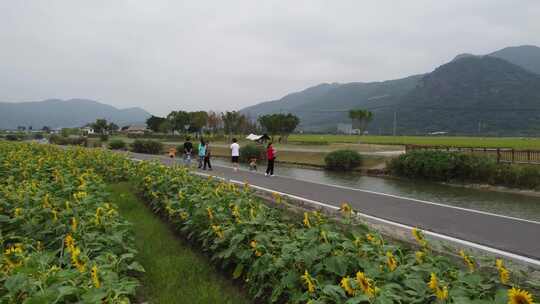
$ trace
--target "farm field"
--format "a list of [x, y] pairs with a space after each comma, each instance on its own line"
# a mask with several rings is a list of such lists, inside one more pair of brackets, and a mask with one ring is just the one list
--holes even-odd
[[298, 142], [317, 142], [340, 143], [358, 143], [388, 145], [405, 145], [409, 144], [424, 145], [435, 145], [461, 147], [513, 148], [518, 149], [540, 149], [540, 138], [534, 138], [500, 137], [461, 137], [439, 136], [377, 136], [337, 135], [298, 134], [292, 134], [289, 138], [289, 143]]
[[[143, 288], [132, 282], [130, 289], [121, 289], [124, 284], [112, 284], [118, 280], [133, 281], [123, 269], [142, 270], [141, 264], [152, 254], [156, 268], [176, 264], [167, 253], [180, 248], [163, 247], [161, 251], [148, 252], [135, 255], [136, 245], [146, 234], [158, 237], [147, 224], [149, 220], [133, 214], [127, 204], [143, 204], [164, 220], [201, 255], [207, 255], [231, 280], [243, 285], [254, 301], [266, 303], [367, 303], [378, 304], [395, 303], [532, 303], [537, 282], [528, 282], [518, 273], [512, 273], [501, 260], [474, 257], [464, 251], [456, 252], [462, 258], [456, 261], [433, 251], [420, 230], [412, 231], [418, 243], [410, 247], [386, 241], [378, 232], [353, 222], [353, 210], [346, 204], [342, 205], [340, 218], [332, 219], [318, 212], [291, 212], [281, 197], [274, 195], [272, 202], [264, 202], [253, 194], [247, 185], [241, 186], [194, 176], [182, 167], [168, 167], [156, 162], [131, 162], [120, 155], [97, 149], [70, 148], [66, 150], [49, 146], [1, 142], [0, 147], [0, 183], [9, 183], [10, 189], [0, 192], [2, 223], [8, 222], [11, 226], [2, 233], [1, 267], [9, 271], [0, 272], [0, 299], [11, 297], [9, 302], [20, 303], [22, 299], [43, 296], [43, 289], [31, 288], [35, 284], [19, 284], [25, 280], [40, 279], [40, 285], [54, 292], [66, 292], [53, 283], [69, 285], [69, 298], [61, 298], [57, 303], [77, 302], [82, 295], [90, 293], [89, 303], [127, 303], [134, 299], [137, 290], [153, 289], [170, 282], [172, 270], [163, 276], [150, 274], [151, 284], [142, 279]], [[99, 251], [111, 248], [107, 246], [84, 250], [101, 244], [91, 238], [119, 241], [115, 236], [119, 230], [127, 233], [119, 248], [106, 256], [127, 250], [130, 254], [125, 259], [99, 258]], [[38, 275], [29, 258], [42, 255], [37, 248], [41, 230], [48, 232], [54, 226], [52, 238], [41, 245], [49, 251], [50, 261]], [[43, 196], [30, 200], [24, 199], [29, 194], [38, 195], [41, 183], [53, 187], [64, 196], [45, 205]], [[130, 180], [134, 188], [121, 184], [111, 186], [114, 201], [124, 200], [120, 209], [106, 201], [104, 181], [116, 182]], [[43, 280], [53, 266], [76, 275], [77, 280], [69, 280], [61, 276], [54, 280]], [[140, 231], [130, 232], [132, 228], [120, 217], [125, 214]], [[55, 260], [64, 247], [72, 256]], [[82, 215], [73, 225], [71, 209]], [[125, 193], [133, 188], [143, 202]], [[31, 222], [36, 228], [31, 234], [25, 229]], [[69, 210], [63, 205], [73, 197]], [[93, 229], [108, 229], [97, 235]], [[111, 260], [119, 264], [118, 268], [110, 266]], [[190, 274], [176, 279], [190, 279]], [[17, 245], [22, 240], [30, 245]], [[75, 235], [73, 242], [67, 235]], [[115, 270], [119, 275], [108, 275]], [[21, 225], [21, 216], [27, 224]]]

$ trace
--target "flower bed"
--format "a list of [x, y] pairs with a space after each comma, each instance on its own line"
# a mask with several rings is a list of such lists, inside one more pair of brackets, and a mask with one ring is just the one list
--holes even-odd
[[132, 278], [133, 272], [143, 270], [134, 260], [135, 251], [128, 223], [120, 218], [114, 205], [108, 204], [101, 175], [108, 179], [118, 179], [123, 177], [121, 169], [125, 160], [108, 153], [81, 149], [65, 151], [57, 148], [39, 145], [0, 143], [0, 246], [2, 250], [0, 257], [0, 303], [129, 303], [138, 285], [137, 280]]
[[[366, 228], [351, 225], [349, 219], [352, 211], [348, 205], [343, 205], [344, 222], [338, 224], [316, 212], [305, 212], [302, 219], [297, 219], [279, 209], [268, 207], [252, 195], [247, 187], [239, 188], [232, 184], [202, 179], [191, 175], [184, 169], [166, 167], [157, 163], [139, 163], [133, 176], [147, 201], [155, 212], [166, 215], [179, 231], [196, 243], [236, 279], [243, 279], [253, 296], [264, 302], [295, 303], [514, 303], [531, 303], [532, 295], [526, 291], [511, 287], [520, 284], [504, 265], [503, 260], [478, 261], [461, 250], [462, 265], [457, 265], [446, 257], [432, 253], [420, 230], [413, 231], [418, 243], [417, 250], [401, 247], [387, 242], [377, 233]], [[281, 198], [276, 195], [275, 200], [279, 205]]]

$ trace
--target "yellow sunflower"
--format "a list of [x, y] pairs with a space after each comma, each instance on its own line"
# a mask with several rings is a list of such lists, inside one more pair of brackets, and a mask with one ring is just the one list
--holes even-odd
[[365, 294], [370, 298], [375, 296], [375, 290], [373, 286], [372, 285], [371, 281], [365, 274], [365, 273], [359, 271], [356, 275], [356, 281], [358, 285], [364, 293]]
[[508, 295], [509, 301], [508, 299], [508, 304], [534, 304], [532, 295], [528, 292], [524, 290], [522, 290], [518, 288], [513, 287], [512, 289], [508, 290]]
[[346, 276], [348, 277], [343, 277], [341, 280], [340, 285], [346, 292], [349, 296], [353, 296], [355, 292], [350, 283], [350, 277]]

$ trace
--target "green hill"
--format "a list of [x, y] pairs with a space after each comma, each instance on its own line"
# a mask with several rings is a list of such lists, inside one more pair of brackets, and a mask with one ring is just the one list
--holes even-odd
[[367, 131], [373, 134], [392, 134], [395, 112], [397, 117], [397, 127], [399, 134], [425, 134], [431, 132], [444, 131], [456, 134], [504, 134], [508, 135], [535, 134], [540, 131], [537, 126], [540, 113], [540, 75], [534, 73], [537, 60], [540, 56], [540, 48], [527, 46], [502, 49], [487, 56], [478, 56], [470, 54], [462, 54], [430, 73], [381, 82], [336, 84], [324, 84], [296, 93], [288, 95], [281, 99], [258, 104], [241, 110], [253, 117], [263, 114], [280, 112], [291, 112], [300, 117], [302, 121], [299, 129], [309, 131], [335, 131], [337, 124], [350, 122], [347, 113], [350, 108], [368, 108], [375, 113], [374, 119]]
[[18, 126], [31, 126], [35, 129], [41, 129], [44, 125], [52, 128], [63, 127], [79, 127], [94, 121], [98, 118], [104, 118], [121, 126], [126, 124], [137, 123], [143, 123], [151, 115], [144, 110], [139, 108], [118, 109], [112, 106], [100, 103], [92, 100], [78, 99], [62, 100], [56, 99], [44, 100], [46, 101], [15, 103], [0, 103], [0, 129], [14, 129]]

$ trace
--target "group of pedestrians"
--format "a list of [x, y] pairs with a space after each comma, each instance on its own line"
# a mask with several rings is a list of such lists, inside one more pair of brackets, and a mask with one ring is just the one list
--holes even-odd
[[[211, 154], [210, 141], [205, 141], [202, 137], [198, 146], [198, 168], [204, 170], [212, 170], [211, 161]], [[186, 166], [191, 166], [191, 163], [193, 151], [193, 145], [191, 142], [189, 137], [187, 137], [183, 147], [184, 149], [184, 162]]]
[[[211, 151], [209, 142], [201, 138], [198, 147], [198, 168], [204, 170], [212, 170], [211, 161]], [[274, 166], [277, 153], [271, 142], [266, 147], [267, 168], [265, 172], [265, 176], [274, 176]], [[236, 138], [233, 138], [230, 146], [231, 154], [231, 160], [234, 172], [239, 171], [240, 146]], [[193, 145], [188, 136], [183, 146], [184, 150], [184, 164], [187, 166], [191, 166], [191, 159], [193, 152]], [[257, 158], [250, 159], [250, 168], [256, 170], [256, 164]]]

